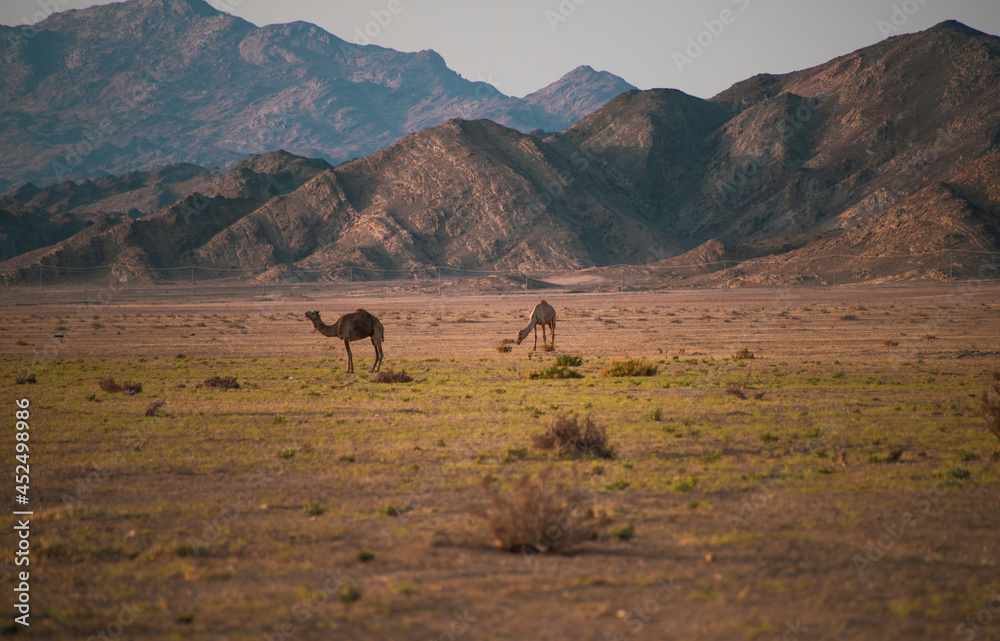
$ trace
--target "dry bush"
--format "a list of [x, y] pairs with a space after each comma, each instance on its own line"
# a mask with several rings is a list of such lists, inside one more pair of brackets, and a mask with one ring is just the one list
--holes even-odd
[[512, 351], [512, 345], [504, 343], [503, 344], [497, 345], [495, 349], [501, 353], [508, 353]]
[[410, 382], [414, 379], [403, 370], [396, 372], [392, 370], [385, 370], [378, 373], [370, 379], [371, 382], [380, 383], [403, 383]]
[[751, 389], [732, 386], [726, 388], [725, 393], [736, 397], [742, 400], [746, 400], [752, 397], [754, 400], [762, 400], [765, 395], [765, 392], [757, 392]]
[[221, 389], [225, 390], [232, 389], [239, 389], [240, 386], [235, 376], [224, 377], [214, 376], [205, 380], [204, 383], [205, 387], [212, 389]]
[[133, 395], [142, 392], [142, 384], [138, 382], [131, 381], [127, 381], [121, 384], [123, 394], [128, 395]]
[[604, 521], [597, 516], [591, 493], [568, 487], [566, 483], [552, 481], [550, 471], [544, 471], [532, 479], [525, 475], [515, 480], [508, 491], [500, 491], [484, 479], [483, 486], [490, 504], [480, 516], [486, 519], [499, 547], [514, 552], [520, 551], [541, 553], [561, 550], [588, 540], [595, 540]]
[[746, 360], [755, 358], [754, 354], [750, 352], [748, 348], [744, 347], [736, 351], [732, 356], [732, 360], [737, 361]]
[[1000, 371], [994, 371], [992, 374], [992, 392], [996, 395], [997, 399], [991, 398], [990, 389], [983, 392], [980, 411], [984, 419], [986, 428], [1000, 439]]
[[583, 363], [583, 358], [575, 355], [564, 354], [557, 357], [553, 362], [554, 365], [562, 367], [580, 367]]
[[539, 449], [552, 451], [561, 456], [591, 456], [603, 458], [610, 458], [614, 456], [613, 448], [609, 445], [607, 435], [604, 428], [596, 425], [590, 416], [586, 417], [581, 425], [576, 415], [564, 414], [555, 418], [544, 433], [535, 435], [532, 440], [534, 446]]
[[655, 375], [658, 370], [658, 366], [648, 361], [644, 358], [635, 359], [629, 358], [622, 361], [613, 361], [612, 364], [600, 371], [599, 375], [603, 377], [649, 376]]
[[165, 403], [164, 399], [157, 399], [149, 404], [146, 408], [144, 412], [144, 416], [148, 417], [152, 417], [159, 416], [161, 410]]
[[123, 389], [122, 385], [115, 381], [114, 378], [109, 376], [99, 381], [99, 386], [102, 391], [109, 393], [114, 393], [121, 392]]
[[898, 341], [896, 341], [889, 339], [887, 339], [883, 341], [883, 345], [890, 347], [894, 347], [899, 345]]
[[746, 400], [747, 398], [746, 394], [743, 389], [736, 387], [731, 386], [726, 388], [725, 392], [730, 395], [732, 395], [742, 400]]
[[26, 370], [22, 370], [17, 376], [15, 380], [15, 384], [33, 384], [37, 383], [37, 379], [34, 373], [29, 374]]
[[841, 315], [840, 320], [845, 321], [856, 321], [860, 319], [854, 314], [846, 314], [842, 316]]

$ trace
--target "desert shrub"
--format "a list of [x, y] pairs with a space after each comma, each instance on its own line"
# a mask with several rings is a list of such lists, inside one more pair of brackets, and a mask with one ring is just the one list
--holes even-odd
[[554, 365], [562, 367], [578, 367], [582, 365], [583, 361], [582, 357], [572, 355], [564, 354], [557, 357], [553, 362]]
[[991, 387], [996, 399], [992, 398], [989, 389], [983, 392], [980, 412], [984, 419], [986, 428], [1000, 439], [1000, 371], [994, 371], [992, 374], [992, 380]]
[[576, 415], [565, 414], [555, 418], [544, 433], [535, 435], [532, 440], [534, 446], [540, 449], [553, 451], [560, 456], [588, 455], [603, 458], [613, 458], [613, 448], [609, 445], [607, 435], [604, 428], [595, 425], [590, 416], [585, 417], [582, 426]]
[[732, 356], [732, 360], [739, 361], [751, 359], [755, 358], [754, 354], [750, 352], [748, 348], [744, 347], [736, 351]]
[[138, 382], [132, 381], [126, 381], [121, 384], [123, 394], [128, 395], [133, 395], [142, 392], [142, 384]]
[[371, 378], [371, 382], [380, 383], [403, 383], [410, 382], [414, 379], [403, 370], [398, 372], [391, 370], [384, 370], [386, 371], [381, 371]]
[[649, 376], [654, 376], [658, 370], [658, 366], [648, 361], [644, 358], [634, 359], [630, 357], [622, 361], [613, 361], [612, 364], [600, 371], [599, 375], [603, 377]]
[[160, 411], [165, 404], [165, 401], [162, 399], [157, 399], [150, 403], [146, 408], [144, 412], [144, 416], [149, 417], [154, 417], [160, 415]]
[[846, 314], [842, 316], [841, 315], [840, 320], [845, 321], [856, 321], [860, 319], [854, 314]]
[[887, 339], [883, 341], [883, 345], [890, 347], [894, 347], [899, 345], [898, 341], [896, 341], [889, 339]]
[[224, 377], [214, 376], [205, 380], [204, 383], [205, 387], [212, 389], [221, 389], [225, 390], [232, 389], [239, 389], [240, 385], [237, 381], [236, 377], [232, 376]]
[[109, 376], [99, 381], [99, 386], [102, 391], [109, 393], [114, 393], [121, 392], [123, 388], [122, 385], [116, 382], [114, 378]]
[[725, 393], [726, 393], [742, 400], [746, 400], [752, 398], [755, 400], [762, 400], [766, 393], [763, 391], [758, 392], [748, 388], [743, 388], [735, 386], [730, 386], [726, 388]]
[[547, 368], [524, 375], [529, 379], [559, 379], [582, 378], [581, 374], [575, 370], [553, 364]]
[[550, 352], [554, 351], [555, 348], [553, 343], [544, 343], [541, 349], [545, 352]]
[[479, 515], [485, 518], [499, 547], [514, 552], [518, 551], [543, 553], [567, 548], [584, 541], [596, 539], [603, 521], [596, 515], [591, 494], [585, 491], [568, 487], [566, 483], [553, 481], [550, 472], [542, 472], [533, 479], [525, 475], [514, 480], [509, 490], [502, 491], [484, 479], [483, 487], [490, 505]]
[[504, 353], [508, 353], [512, 351], [512, 346], [507, 343], [503, 343], [495, 347], [497, 352]]
[[19, 373], [15, 380], [15, 384], [33, 384], [37, 383], [37, 379], [34, 373], [29, 374], [26, 370]]

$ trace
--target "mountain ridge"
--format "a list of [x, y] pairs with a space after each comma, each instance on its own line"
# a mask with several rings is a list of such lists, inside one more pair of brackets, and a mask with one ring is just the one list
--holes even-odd
[[[164, 172], [178, 178], [133, 177], [135, 195], [102, 195], [103, 183], [26, 188], [0, 199], [0, 211], [31, 207], [37, 220], [58, 215], [44, 203], [77, 203], [58, 212], [87, 227], [59, 243], [0, 263], [7, 280], [24, 279], [36, 267], [107, 265], [150, 279], [161, 269], [177, 266], [226, 267], [248, 274], [303, 278], [304, 270], [334, 279], [356, 265], [374, 274], [394, 272], [426, 273], [436, 267], [529, 271], [579, 269], [619, 264], [648, 264], [653, 271], [703, 284], [789, 284], [969, 276], [988, 266], [977, 257], [942, 269], [941, 257], [953, 251], [976, 257], [1000, 251], [1000, 38], [948, 23], [924, 32], [899, 36], [799, 72], [751, 78], [706, 101], [671, 89], [624, 92], [561, 133], [530, 136], [488, 120], [455, 119], [407, 135], [376, 153], [335, 166], [279, 151], [207, 176], [182, 164]], [[149, 212], [181, 186], [188, 191], [179, 201]], [[120, 211], [126, 202], [145, 203], [136, 215]], [[169, 236], [159, 247], [154, 231]]]
[[27, 182], [45, 185], [67, 179], [78, 180], [186, 162], [208, 167], [228, 165], [243, 158], [281, 148], [336, 164], [384, 148], [411, 132], [440, 124], [451, 118], [489, 118], [522, 131], [564, 129], [580, 117], [581, 105], [595, 108], [611, 97], [608, 86], [576, 87], [577, 101], [560, 105], [557, 96], [536, 96], [532, 102], [507, 96], [487, 83], [464, 80], [433, 50], [405, 53], [375, 45], [354, 45], [306, 21], [259, 27], [200, 1], [130, 0], [54, 14], [35, 25], [0, 28], [7, 54], [0, 60], [0, 72], [7, 81], [0, 88], [0, 143], [9, 153], [0, 159], [0, 193]]

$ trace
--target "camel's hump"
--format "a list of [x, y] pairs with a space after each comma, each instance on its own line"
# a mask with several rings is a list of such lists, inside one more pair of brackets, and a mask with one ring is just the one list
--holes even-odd
[[370, 315], [370, 314], [367, 310], [359, 308], [354, 312], [360, 314]]

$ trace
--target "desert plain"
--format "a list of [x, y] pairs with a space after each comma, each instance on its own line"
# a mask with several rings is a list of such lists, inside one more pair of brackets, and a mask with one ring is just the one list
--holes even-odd
[[[14, 467], [16, 399], [30, 401], [30, 504], [30, 539], [31, 627], [20, 634], [41, 639], [748, 639], [1000, 639], [1000, 440], [985, 429], [979, 403], [1000, 363], [1000, 287], [995, 281], [813, 288], [668, 290], [660, 292], [572, 292], [565, 289], [488, 295], [326, 290], [323, 285], [159, 292], [78, 288], [8, 288], [0, 312], [0, 349], [8, 470]], [[547, 553], [502, 550], [489, 524], [490, 494], [502, 495], [524, 477], [586, 500], [592, 537]], [[303, 314], [316, 309], [328, 323], [358, 307], [374, 313], [385, 326], [383, 371], [406, 372], [413, 381], [387, 384], [371, 380], [372, 346], [366, 339], [353, 344], [356, 372], [348, 375], [343, 344], [317, 333]], [[533, 439], [555, 421], [575, 415], [606, 430], [611, 456], [561, 456], [537, 447]], [[542, 297], [558, 311], [554, 350], [510, 344]], [[4, 515], [4, 631], [13, 633], [16, 542], [10, 513]], [[529, 378], [561, 356], [580, 358], [579, 379]], [[631, 357], [656, 367], [650, 376], [600, 376], [602, 370]], [[584, 525], [570, 504], [548, 533], [556, 541]], [[108, 379], [142, 385], [138, 394], [104, 390]], [[206, 386], [212, 377], [235, 378], [237, 389]], [[7, 474], [10, 506], [17, 491]]]

